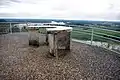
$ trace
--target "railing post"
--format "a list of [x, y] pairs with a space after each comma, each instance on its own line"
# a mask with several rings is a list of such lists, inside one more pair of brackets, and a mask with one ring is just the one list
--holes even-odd
[[12, 35], [12, 26], [10, 22], [10, 32]]
[[93, 35], [94, 31], [92, 26], [91, 38], [91, 44], [92, 46], [93, 39]]

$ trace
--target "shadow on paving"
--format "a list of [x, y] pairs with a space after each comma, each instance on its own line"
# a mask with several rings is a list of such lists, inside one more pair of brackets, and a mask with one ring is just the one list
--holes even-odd
[[[67, 51], [59, 50], [59, 60], [56, 60], [56, 58], [50, 55], [49, 54], [49, 47], [45, 45], [41, 45], [40, 47], [35, 47], [29, 46], [28, 39], [28, 33], [16, 33], [12, 34], [0, 35], [0, 80], [28, 80], [26, 79], [35, 80], [46, 80], [44, 79], [53, 80], [120, 80], [120, 55], [117, 54], [110, 51], [106, 50], [102, 48], [95, 47], [80, 43], [72, 42], [70, 51]], [[40, 40], [44, 39], [41, 36]]]

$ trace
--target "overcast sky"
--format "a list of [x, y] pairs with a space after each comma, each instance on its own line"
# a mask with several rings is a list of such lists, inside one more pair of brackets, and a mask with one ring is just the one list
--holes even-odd
[[16, 18], [14, 17], [21, 18], [33, 18], [52, 19], [50, 18], [59, 19], [77, 19], [81, 20], [84, 19], [101, 20], [120, 20], [120, 0], [0, 0], [0, 18]]

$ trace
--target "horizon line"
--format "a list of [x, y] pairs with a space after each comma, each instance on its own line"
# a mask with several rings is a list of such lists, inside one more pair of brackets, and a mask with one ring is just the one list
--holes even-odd
[[120, 22], [120, 20], [111, 20], [99, 19], [65, 19], [53, 18], [30, 18], [26, 17], [26, 18], [21, 17], [23, 18], [17, 17], [10, 17], [12, 18], [8, 17], [9, 18], [3, 17], [5, 18], [1, 17], [0, 18], [1, 19], [41, 19], [48, 20], [46, 19], [51, 20], [77, 20], [90, 21], [113, 21]]

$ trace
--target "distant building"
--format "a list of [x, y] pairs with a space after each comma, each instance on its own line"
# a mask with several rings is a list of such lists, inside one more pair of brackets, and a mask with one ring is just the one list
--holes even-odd
[[51, 21], [51, 23], [28, 23], [28, 26], [41, 26], [45, 25], [58, 26], [63, 26], [67, 25], [63, 22], [59, 22]]

